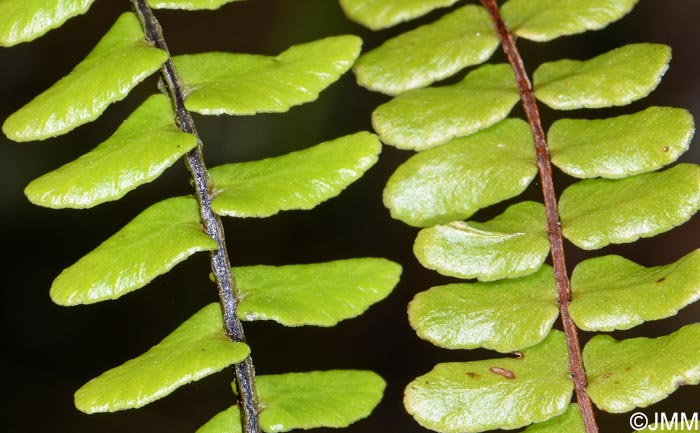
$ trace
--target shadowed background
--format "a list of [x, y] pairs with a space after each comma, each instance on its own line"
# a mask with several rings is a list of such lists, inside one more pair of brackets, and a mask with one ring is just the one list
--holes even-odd
[[[215, 288], [208, 280], [208, 256], [200, 253], [138, 291], [116, 301], [69, 309], [52, 304], [47, 293], [53, 278], [151, 204], [162, 199], [191, 192], [184, 163], [176, 163], [161, 178], [128, 194], [124, 199], [85, 211], [44, 209], [30, 205], [21, 192], [29, 181], [83, 154], [108, 137], [139, 103], [155, 90], [156, 78], [152, 76], [123, 101], [111, 106], [101, 118], [60, 138], [18, 145], [0, 136], [2, 221], [3, 269], [0, 366], [3, 371], [3, 432], [191, 432], [232, 402], [230, 369], [180, 389], [168, 397], [143, 408], [114, 414], [86, 415], [73, 408], [72, 393], [89, 379], [147, 350], [204, 305], [216, 300]], [[391, 219], [381, 200], [381, 189], [390, 175], [412, 153], [385, 146], [378, 164], [342, 194], [311, 211], [289, 211], [270, 218], [243, 220], [225, 219], [228, 248], [234, 265], [307, 263], [363, 256], [387, 257], [405, 266], [401, 282], [387, 300], [370, 308], [364, 316], [342, 322], [335, 328], [285, 328], [274, 323], [244, 323], [258, 374], [342, 368], [374, 369], [388, 381], [387, 394], [372, 416], [344, 430], [349, 433], [426, 433], [403, 409], [401, 398], [404, 386], [439, 362], [499, 357], [494, 351], [445, 351], [419, 339], [408, 325], [405, 307], [416, 293], [454, 280], [421, 268], [411, 251], [417, 230]], [[375, 34], [347, 20], [335, 0], [257, 0], [230, 4], [217, 12], [157, 12], [173, 55], [214, 50], [274, 55], [293, 45], [331, 35], [350, 33], [363, 37], [365, 51], [391, 36], [414, 27], [414, 22]], [[568, 116], [602, 117], [637, 111], [654, 104], [688, 108], [697, 118], [700, 113], [700, 27], [700, 2], [692, 0], [642, 0], [632, 14], [602, 30], [539, 44], [523, 40], [518, 44], [530, 74], [541, 62], [565, 58], [586, 59], [626, 43], [651, 42], [672, 45], [674, 58], [664, 80], [652, 95], [625, 108], [564, 113]], [[370, 112], [387, 98], [357, 87], [350, 72], [321, 95], [317, 102], [294, 108], [288, 113], [235, 118], [195, 116], [209, 167], [228, 162], [252, 160], [286, 153], [360, 130], [371, 130]], [[34, 42], [0, 50], [0, 120], [8, 116], [68, 72], [85, 56], [121, 12], [128, 10], [128, 1], [98, 1], [89, 12]], [[655, 238], [605, 249], [594, 254], [617, 253], [646, 266], [666, 264], [699, 247], [700, 222], [696, 216], [687, 224]], [[614, 334], [617, 338], [664, 335], [700, 318], [700, 304], [683, 309], [678, 316]], [[644, 412], [697, 412], [700, 393], [698, 387], [687, 386]], [[629, 432], [628, 415], [598, 414], [602, 432]], [[568, 267], [592, 255], [567, 244]], [[502, 211], [510, 201], [478, 213], [473, 219], [486, 219]], [[698, 137], [682, 160], [700, 162]], [[541, 200], [536, 181], [522, 198]], [[546, 130], [557, 113], [542, 108]], [[558, 192], [570, 181], [556, 172]], [[417, 22], [430, 22], [445, 12], [438, 11]], [[504, 60], [498, 51], [493, 60]]]

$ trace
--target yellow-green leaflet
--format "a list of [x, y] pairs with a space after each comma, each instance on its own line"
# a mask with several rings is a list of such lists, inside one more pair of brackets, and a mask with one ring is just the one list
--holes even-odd
[[583, 249], [593, 250], [612, 244], [633, 242], [640, 238], [651, 237], [667, 231], [688, 221], [700, 208], [700, 166], [684, 163], [660, 172], [645, 173], [621, 179], [588, 179], [571, 185], [562, 193], [559, 203], [559, 208], [564, 237]]
[[578, 404], [574, 403], [569, 405], [565, 413], [544, 422], [532, 425], [525, 430], [524, 433], [586, 433], [581, 413]]
[[399, 281], [401, 266], [386, 259], [374, 258], [360, 258], [320, 263], [299, 265], [275, 266], [254, 266], [235, 268], [234, 272], [239, 288], [240, 303], [237, 309], [238, 316], [243, 320], [274, 320], [286, 326], [314, 325], [319, 326], [333, 326], [342, 320], [358, 316], [373, 304], [387, 297]]
[[552, 108], [559, 110], [570, 110], [582, 108], [600, 108], [625, 105], [646, 96], [656, 88], [668, 67], [671, 57], [671, 48], [665, 45], [646, 43], [625, 45], [586, 61], [570, 60], [561, 60], [542, 64], [535, 72], [533, 78], [536, 98]]
[[225, 336], [220, 306], [215, 303], [205, 307], [182, 324], [172, 333], [145, 353], [117, 367], [106, 372], [84, 385], [75, 393], [75, 403], [77, 408], [86, 413], [109, 412], [140, 407], [166, 396], [179, 387], [213, 374], [228, 366], [241, 361], [247, 357], [251, 349], [244, 343], [232, 342]]
[[215, 52], [177, 56], [173, 57], [173, 61], [187, 90], [185, 104], [188, 110], [201, 114], [212, 115], [226, 114], [235, 115], [250, 115], [262, 112], [285, 112], [294, 106], [316, 100], [320, 92], [337, 80], [350, 68], [360, 53], [362, 41], [357, 36], [346, 35], [326, 38], [294, 46], [277, 56], [269, 56]]
[[451, 76], [468, 66], [484, 62], [491, 56], [498, 46], [498, 39], [484, 8], [473, 5], [468, 5], [451, 13], [432, 23], [399, 35], [385, 42], [381, 46], [361, 55], [354, 68], [358, 83], [368, 89], [394, 95], [413, 89], [427, 86], [434, 82]]
[[682, 385], [696, 385], [700, 383], [700, 323], [685, 326], [672, 334], [656, 338], [633, 338], [619, 341], [608, 335], [596, 335], [586, 344], [583, 353], [588, 379], [587, 391], [591, 399], [599, 408], [612, 413], [626, 412], [638, 407], [645, 407], [664, 399]]
[[33, 40], [43, 35], [50, 30], [59, 27], [67, 20], [77, 15], [85, 13], [95, 0], [0, 0], [0, 46], [10, 46]]
[[241, 1], [239, 0], [147, 0], [148, 5], [155, 9], [177, 9], [186, 10], [217, 9], [226, 4], [236, 1]]
[[495, 429], [514, 429], [536, 422], [542, 422], [562, 413], [568, 408], [573, 388], [567, 365], [567, 352], [564, 333], [554, 330], [542, 343], [523, 351], [520, 358], [499, 358], [480, 361], [445, 363], [436, 365], [432, 371], [417, 378], [406, 387], [404, 401], [407, 410], [423, 427], [443, 433], [477, 432]]
[[458, 84], [413, 90], [401, 94], [390, 101], [377, 107], [372, 114], [372, 121], [374, 128], [384, 143], [403, 149], [424, 150], [447, 142], [454, 138], [468, 135], [490, 126], [504, 119], [519, 100], [519, 95], [511, 68], [508, 64], [483, 65], [472, 71]]
[[197, 139], [194, 135], [182, 132], [175, 124], [173, 111], [169, 99], [164, 95], [153, 95], [142, 104], [119, 128], [111, 137], [83, 156], [33, 181], [26, 187], [25, 192], [30, 201], [35, 204], [52, 208], [89, 208], [105, 202], [119, 199], [132, 190], [155, 179], [170, 166], [197, 145]]
[[579, 263], [574, 270], [571, 279], [572, 299], [569, 309], [572, 317], [578, 327], [590, 331], [610, 331], [631, 328], [647, 321], [663, 319], [674, 315], [682, 308], [700, 299], [700, 250], [695, 250], [677, 261], [664, 266], [646, 268], [620, 256], [614, 255], [592, 258]]
[[202, 231], [200, 223], [198, 206], [194, 197], [175, 197], [156, 203], [141, 213], [118, 232], [64, 271], [54, 280], [50, 292], [52, 300], [61, 305], [88, 304], [116, 298], [143, 287], [158, 276], [165, 273], [196, 252], [217, 249], [217, 243]]
[[81, 125], [97, 119], [109, 105], [124, 98], [141, 81], [158, 70], [167, 59], [167, 53], [151, 46], [147, 43], [137, 18], [133, 13], [123, 13], [85, 59], [74, 68], [70, 73], [16, 112], [7, 118], [2, 127], [3, 132], [13, 141], [25, 141], [40, 140], [63, 134]]
[[344, 0], [340, 0], [341, 5], [349, 18], [374, 30], [390, 27], [404, 21], [410, 20], [426, 14], [432, 10], [437, 8], [450, 6], [458, 1], [456, 0]]
[[562, 119], [554, 122], [547, 133], [547, 137], [553, 164], [569, 175], [581, 178], [603, 177], [608, 178], [621, 178], [659, 169], [674, 162], [688, 149], [695, 130], [693, 117], [687, 110], [668, 107], [650, 107], [640, 112], [606, 119]]
[[454, 139], [447, 143], [416, 154], [401, 165], [388, 180], [383, 196], [385, 206], [391, 211], [391, 216], [413, 226], [422, 227], [448, 223], [468, 218], [481, 209], [518, 195], [525, 190], [537, 173], [534, 147], [529, 126], [521, 119], [506, 119], [489, 128], [468, 136]]
[[376, 136], [367, 132], [359, 132], [281, 156], [256, 161], [228, 164], [212, 168], [210, 172], [215, 192], [212, 208], [218, 215], [241, 217], [266, 217], [285, 210], [300, 209], [311, 209], [321, 203], [339, 194], [375, 164], [381, 151], [381, 145]]
[[544, 206], [540, 203], [528, 201], [512, 205], [505, 212], [489, 221], [485, 222], [458, 221], [447, 225], [440, 225], [424, 229], [419, 232], [414, 245], [414, 253], [422, 265], [445, 275], [466, 279], [476, 278], [482, 281], [492, 281], [504, 278], [515, 278], [531, 274], [538, 270], [548, 255], [550, 247], [547, 237]]
[[505, 21], [516, 35], [523, 38], [543, 42], [548, 41], [562, 36], [580, 33], [591, 30], [598, 30], [619, 19], [631, 11], [636, 4], [638, 0], [509, 0], [503, 4], [501, 11]]
[[[331, 370], [258, 376], [257, 385], [260, 405], [263, 409], [260, 416], [260, 421], [263, 431], [267, 433], [285, 432], [296, 429], [309, 429], [321, 427], [341, 428], [368, 416], [381, 400], [386, 384], [382, 378], [372, 371], [350, 370]], [[240, 432], [241, 419], [238, 406], [234, 406], [218, 414], [196, 432], [199, 433], [219, 433]]]
[[543, 340], [550, 331], [559, 314], [554, 276], [550, 266], [544, 264], [539, 271], [531, 275], [514, 279], [505, 279], [491, 282], [459, 283], [434, 287], [416, 295], [409, 305], [408, 311], [409, 321], [419, 336], [438, 346], [450, 349], [466, 349], [485, 348], [507, 353], [533, 346]]

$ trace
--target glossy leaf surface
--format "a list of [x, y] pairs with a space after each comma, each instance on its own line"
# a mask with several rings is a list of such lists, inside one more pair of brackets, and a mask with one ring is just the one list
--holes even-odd
[[524, 430], [524, 433], [586, 433], [582, 417], [578, 404], [570, 404], [565, 413], [542, 423], [534, 424]]
[[386, 384], [380, 376], [370, 371], [348, 370], [332, 370], [262, 376], [258, 380], [257, 385], [264, 408], [260, 416], [261, 422], [266, 432], [272, 433], [288, 431], [294, 429], [308, 429], [318, 427], [327, 427], [342, 428], [360, 419], [367, 417], [381, 400]]
[[420, 337], [429, 341], [438, 346], [450, 349], [464, 349], [485, 348], [504, 353], [523, 349], [537, 344], [546, 337], [559, 314], [556, 296], [556, 285], [551, 267], [544, 265], [537, 273], [516, 279], [508, 279], [485, 283], [474, 283], [452, 284], [435, 287], [418, 294], [409, 305], [408, 313], [410, 323]]
[[608, 412], [617, 413], [626, 412], [638, 407], [646, 407], [665, 398], [681, 386], [700, 384], [700, 324], [688, 325], [669, 335], [653, 339], [641, 337], [618, 341], [608, 335], [598, 335], [592, 338], [584, 348], [583, 355], [588, 377], [588, 393], [594, 403], [600, 408]]
[[619, 178], [659, 169], [677, 160], [688, 148], [694, 134], [694, 121], [692, 116], [687, 110], [667, 107], [651, 107], [635, 114], [600, 120], [572, 119], [564, 119], [554, 122], [548, 132], [548, 142], [554, 164], [566, 173], [579, 178], [603, 177], [608, 178]]
[[625, 105], [646, 96], [656, 88], [667, 68], [671, 57], [671, 49], [665, 45], [645, 43], [626, 45], [586, 61], [562, 60], [543, 64], [534, 73], [534, 84], [536, 97], [551, 108], [562, 110], [569, 110], [583, 108], [598, 108]]
[[59, 27], [70, 18], [86, 12], [95, 0], [1, 0], [0, 6], [0, 46], [10, 46], [33, 40], [43, 35], [50, 30]]
[[498, 38], [493, 29], [487, 13], [482, 7], [467, 5], [432, 23], [407, 32], [387, 41], [379, 47], [362, 55], [359, 59], [354, 68], [358, 84], [372, 90], [394, 95], [413, 89], [424, 87], [434, 82], [451, 76], [468, 66], [482, 63], [490, 57], [498, 46]]
[[191, 197], [176, 197], [159, 202], [145, 210], [118, 232], [64, 271], [54, 281], [49, 294], [55, 303], [62, 305], [88, 304], [116, 298], [140, 288], [158, 276], [166, 272], [196, 252], [217, 249], [217, 243], [201, 230], [197, 202]]
[[174, 123], [174, 116], [169, 99], [164, 95], [153, 95], [129, 117], [110, 138], [88, 153], [73, 161], [31, 182], [24, 191], [31, 203], [52, 208], [88, 208], [109, 201], [118, 199], [137, 187], [153, 180], [188, 151], [196, 146], [197, 140], [194, 135], [182, 132]]
[[284, 210], [299, 209], [310, 209], [335, 196], [357, 179], [376, 162], [382, 147], [375, 135], [366, 132], [360, 132], [281, 156], [255, 161], [222, 165], [210, 170], [215, 192], [212, 208], [219, 215], [243, 217], [266, 217]]
[[316, 100], [320, 92], [334, 82], [350, 68], [360, 53], [361, 41], [358, 37], [347, 35], [327, 38], [291, 47], [276, 57], [257, 55], [214, 52], [173, 57], [173, 61], [187, 89], [186, 106], [188, 110], [201, 114], [214, 115], [224, 114], [239, 115], [250, 115], [261, 112], [285, 112], [294, 106]]
[[103, 374], [87, 383], [75, 393], [75, 403], [77, 408], [86, 413], [109, 412], [132, 408], [138, 408], [166, 396], [179, 387], [215, 373], [246, 358], [250, 352], [250, 348], [242, 343], [232, 342], [225, 337], [220, 306], [215, 303], [205, 307], [178, 327], [175, 331], [145, 353]]
[[[380, 401], [386, 384], [382, 378], [371, 371], [349, 370], [331, 370], [258, 376], [257, 387], [261, 407], [260, 422], [263, 432], [270, 433], [284, 432], [296, 429], [309, 429], [321, 427], [341, 428], [368, 416]], [[240, 413], [237, 406], [217, 414], [212, 420], [197, 431], [197, 433], [217, 433], [240, 432]]]
[[218, 413], [197, 430], [196, 433], [243, 433], [242, 426], [241, 412], [239, 406], [232, 406]]
[[476, 278], [482, 281], [488, 281], [525, 276], [538, 270], [546, 258], [549, 251], [549, 244], [546, 232], [545, 210], [542, 204], [533, 202], [523, 202], [511, 206], [502, 214], [487, 222], [455, 222], [448, 225], [441, 225], [421, 230], [416, 239], [414, 246], [414, 253], [422, 265], [429, 269], [435, 270], [444, 275], [467, 279]]
[[519, 100], [519, 96], [511, 66], [504, 64], [482, 66], [471, 72], [459, 83], [452, 85], [413, 90], [402, 94], [375, 109], [372, 115], [373, 126], [384, 143], [404, 149], [424, 150], [447, 142], [454, 138], [468, 135], [490, 126], [504, 119]]
[[407, 410], [421, 425], [431, 430], [447, 433], [478, 432], [495, 429], [514, 429], [536, 422], [541, 422], [563, 413], [567, 409], [574, 386], [569, 378], [567, 363], [567, 352], [564, 334], [554, 330], [543, 342], [523, 352], [521, 358], [504, 358], [458, 363], [438, 364], [431, 372], [416, 379], [407, 386], [404, 396], [404, 403]]
[[590, 179], [579, 182], [567, 188], [560, 197], [559, 208], [564, 236], [579, 247], [587, 250], [598, 249], [610, 244], [633, 242], [640, 238], [651, 237], [685, 223], [700, 209], [700, 167], [692, 164], [680, 164], [662, 172], [646, 173], [623, 179], [612, 180], [606, 179]]
[[148, 5], [155, 9], [171, 9], [194, 10], [198, 10], [207, 9], [211, 10], [219, 8], [225, 4], [241, 0], [147, 0]]
[[399, 167], [389, 180], [384, 192], [384, 205], [391, 210], [391, 216], [413, 226], [424, 227], [465, 219], [481, 209], [518, 195], [530, 184], [537, 172], [533, 141], [529, 126], [520, 119], [507, 119], [491, 127], [469, 136], [455, 139], [443, 145], [416, 154]]
[[598, 30], [619, 19], [631, 11], [638, 0], [510, 0], [502, 6], [502, 15], [509, 26], [517, 36], [531, 40], [544, 42], [562, 36], [580, 33], [590, 30]]
[[236, 313], [244, 320], [274, 320], [286, 326], [314, 325], [319, 326], [332, 326], [342, 320], [360, 315], [370, 306], [388, 296], [399, 280], [401, 268], [398, 264], [384, 259], [374, 258], [361, 258], [313, 264], [280, 266], [258, 266], [242, 267], [234, 269], [239, 289], [240, 303]]
[[676, 262], [665, 266], [646, 268], [622, 257], [614, 255], [595, 258], [581, 262], [574, 270], [571, 281], [572, 291], [572, 301], [569, 308], [572, 317], [579, 328], [590, 331], [611, 331], [621, 329], [628, 329], [646, 321], [663, 319], [674, 315], [682, 308], [700, 299], [700, 250], [696, 250]]
[[109, 105], [124, 98], [137, 84], [160, 68], [167, 58], [167, 54], [163, 51], [152, 47], [146, 42], [138, 20], [133, 13], [124, 13], [84, 60], [79, 64], [65, 77], [9, 117], [3, 125], [3, 132], [13, 141], [26, 141], [39, 140], [63, 134], [75, 128], [98, 118]]
[[341, 5], [349, 18], [373, 30], [377, 30], [395, 25], [401, 22], [410, 20], [424, 15], [437, 8], [450, 6], [459, 0], [403, 0], [399, 1], [393, 0], [340, 0]]

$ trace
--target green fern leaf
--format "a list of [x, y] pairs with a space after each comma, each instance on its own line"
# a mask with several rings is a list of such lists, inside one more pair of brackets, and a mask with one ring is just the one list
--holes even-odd
[[622, 179], [590, 179], [579, 182], [567, 188], [561, 195], [559, 207], [564, 236], [576, 245], [587, 250], [598, 249], [612, 243], [624, 243], [633, 242], [640, 238], [651, 237], [667, 231], [688, 221], [700, 208], [700, 166], [689, 164], [680, 164], [662, 172], [646, 173]]
[[[380, 401], [386, 384], [381, 377], [371, 371], [345, 370], [332, 370], [258, 376], [257, 383], [261, 411], [260, 420], [263, 431], [267, 433], [285, 432], [295, 429], [308, 429], [322, 427], [341, 428], [368, 416]], [[200, 429], [196, 433], [219, 433], [240, 432], [240, 412], [237, 405], [218, 414]]]
[[503, 5], [501, 10], [503, 17], [511, 29], [517, 36], [536, 41], [545, 42], [566, 35], [581, 33], [590, 30], [598, 30], [619, 19], [631, 11], [638, 1], [636, 0], [510, 0]]
[[504, 353], [523, 349], [539, 343], [546, 337], [559, 314], [556, 292], [556, 285], [551, 267], [545, 265], [537, 272], [529, 276], [486, 283], [463, 283], [434, 287], [417, 295], [409, 305], [408, 314], [410, 323], [420, 337], [427, 340], [440, 347], [451, 349], [464, 349], [485, 348]]
[[657, 170], [677, 160], [688, 148], [694, 133], [694, 121], [692, 116], [687, 110], [667, 107], [651, 107], [638, 113], [600, 120], [564, 119], [554, 122], [548, 132], [548, 142], [552, 156], [552, 162], [563, 171], [570, 175], [581, 178], [599, 177], [612, 178], [620, 178], [645, 172]]
[[66, 305], [89, 304], [119, 297], [142, 287], [158, 276], [165, 273], [197, 251], [216, 250], [217, 243], [201, 230], [197, 202], [191, 197], [176, 197], [158, 203], [145, 210], [118, 232], [73, 265], [63, 271], [54, 281], [50, 291], [51, 298], [57, 304]]
[[455, 139], [445, 144], [414, 155], [397, 169], [387, 183], [384, 193], [384, 205], [391, 210], [391, 216], [413, 226], [424, 227], [468, 218], [478, 210], [518, 195], [529, 185], [537, 173], [532, 135], [529, 126], [520, 119], [506, 119], [489, 128], [466, 137]]
[[[243, 433], [242, 426], [241, 411], [239, 406], [232, 406], [218, 413], [196, 431], [196, 433]], [[263, 426], [263, 431], [267, 432]], [[260, 401], [260, 396], [257, 397]]]
[[1, 0], [0, 6], [0, 46], [10, 46], [33, 40], [43, 35], [52, 29], [59, 27], [70, 18], [86, 12], [95, 0]]
[[481, 7], [468, 5], [447, 15], [435, 22], [405, 33], [387, 41], [381, 46], [361, 56], [354, 67], [358, 83], [368, 89], [393, 95], [412, 89], [424, 87], [434, 82], [451, 76], [468, 66], [482, 63], [490, 57], [498, 46], [498, 38], [494, 31], [486, 11]]
[[564, 412], [569, 404], [573, 388], [567, 366], [567, 352], [564, 334], [553, 330], [543, 342], [523, 352], [519, 358], [504, 358], [470, 362], [438, 364], [431, 372], [416, 379], [407, 386], [404, 397], [404, 403], [408, 412], [424, 427], [438, 432], [449, 433], [478, 432], [495, 429], [515, 429], [532, 423], [545, 421]]
[[657, 320], [673, 316], [682, 308], [700, 299], [700, 250], [696, 250], [670, 265], [646, 268], [619, 256], [607, 256], [590, 259], [582, 262], [576, 267], [572, 275], [571, 284], [573, 293], [569, 312], [579, 328], [590, 331], [610, 331], [630, 328], [650, 320]]
[[506, 64], [482, 66], [471, 72], [460, 82], [454, 85], [412, 90], [402, 94], [375, 109], [372, 115], [373, 127], [384, 143], [404, 149], [424, 150], [447, 142], [454, 138], [468, 135], [490, 126], [504, 119], [519, 100], [519, 95], [511, 67]]
[[450, 6], [459, 0], [403, 0], [399, 1], [393, 0], [340, 0], [341, 5], [349, 18], [371, 29], [376, 30], [393, 26], [401, 22], [410, 20], [424, 15], [437, 8]]
[[588, 393], [594, 403], [603, 410], [614, 413], [626, 412], [638, 407], [646, 407], [665, 398], [679, 387], [685, 385], [697, 385], [700, 380], [700, 324], [688, 325], [669, 335], [653, 339], [641, 337], [618, 341], [607, 335], [598, 335], [592, 338], [585, 347], [583, 353], [585, 366], [588, 373]]
[[235, 115], [249, 115], [261, 112], [286, 112], [293, 106], [316, 100], [319, 93], [335, 81], [350, 68], [360, 53], [362, 40], [355, 36], [347, 35], [327, 38], [291, 47], [277, 57], [245, 54], [221, 53], [217, 52], [177, 56], [173, 57], [174, 64], [187, 88], [186, 107], [193, 112], [210, 115], [228, 114]]
[[548, 255], [550, 245], [547, 236], [544, 205], [534, 202], [523, 202], [511, 206], [502, 214], [487, 222], [455, 222], [448, 225], [441, 225], [421, 230], [416, 239], [414, 246], [414, 252], [420, 263], [427, 268], [435, 270], [444, 275], [467, 279], [476, 278], [482, 281], [491, 281], [506, 278], [515, 278], [531, 274], [539, 269]]
[[25, 193], [31, 202], [37, 205], [53, 208], [87, 208], [123, 197], [126, 193], [157, 178], [164, 170], [177, 161], [188, 151], [197, 145], [197, 138], [193, 135], [182, 132], [175, 124], [173, 111], [169, 100], [165, 95], [153, 95], [140, 106], [118, 129], [110, 138], [88, 153], [73, 161], [31, 182], [25, 189]]
[[241, 1], [239, 0], [147, 0], [148, 5], [152, 8], [157, 9], [170, 9], [193, 10], [201, 10], [205, 9], [212, 10], [217, 9], [226, 4], [236, 1]]
[[337, 195], [375, 164], [381, 151], [381, 145], [375, 136], [367, 132], [361, 132], [319, 144], [304, 150], [294, 152], [281, 156], [257, 161], [229, 164], [212, 168], [210, 172], [215, 190], [215, 197], [212, 203], [212, 209], [219, 215], [242, 217], [266, 217], [284, 210], [299, 209], [309, 209]]
[[63, 134], [81, 125], [96, 120], [109, 105], [124, 98], [141, 81], [159, 69], [168, 57], [166, 52], [152, 47], [146, 41], [137, 18], [130, 12], [121, 15], [117, 21], [86, 58], [67, 75], [8, 118], [3, 125], [3, 132], [13, 141], [25, 141], [40, 140]]
[[219, 304], [210, 304], [183, 323], [171, 334], [147, 352], [103, 374], [87, 383], [75, 393], [75, 403], [77, 408], [86, 413], [109, 412], [132, 408], [138, 408], [172, 393], [177, 388], [215, 373], [230, 365], [241, 361], [249, 355], [250, 349], [246, 344], [228, 341], [223, 331], [222, 315]]
[[534, 82], [536, 97], [551, 108], [562, 110], [569, 110], [583, 108], [600, 108], [628, 104], [646, 96], [656, 88], [667, 68], [671, 58], [671, 48], [665, 45], [644, 43], [621, 47], [586, 61], [562, 60], [543, 64], [534, 72]]
[[319, 427], [332, 427], [337, 428], [346, 427], [357, 420], [367, 417], [381, 400], [386, 384], [380, 376], [370, 371], [346, 370], [333, 370], [302, 373], [292, 373], [276, 375], [260, 376], [257, 385], [264, 407], [259, 419], [268, 433], [284, 432], [294, 429], [307, 429]]
[[398, 264], [384, 259], [374, 258], [362, 258], [313, 264], [280, 266], [256, 266], [235, 268], [234, 272], [239, 288], [240, 303], [237, 310], [238, 316], [243, 320], [274, 320], [286, 326], [314, 325], [319, 326], [333, 326], [342, 320], [360, 315], [370, 306], [388, 296], [400, 279], [401, 268]]
[[586, 433], [581, 413], [578, 404], [571, 404], [563, 415], [558, 416], [542, 423], [534, 424], [527, 428], [523, 433]]

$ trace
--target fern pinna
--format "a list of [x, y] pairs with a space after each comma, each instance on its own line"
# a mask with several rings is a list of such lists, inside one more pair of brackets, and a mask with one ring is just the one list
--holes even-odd
[[[700, 324], [691, 324], [660, 338], [632, 338], [619, 341], [603, 333], [580, 345], [578, 332], [625, 330], [647, 321], [668, 317], [700, 298], [700, 250], [664, 266], [646, 268], [615, 254], [578, 262], [569, 279], [564, 256], [564, 238], [585, 251], [661, 234], [688, 221], [700, 208], [700, 166], [686, 163], [672, 164], [687, 150], [694, 131], [694, 119], [684, 108], [655, 107], [607, 119], [556, 119], [545, 135], [537, 101], [556, 111], [624, 106], [653, 92], [668, 66], [672, 52], [668, 46], [650, 43], [629, 44], [586, 60], [558, 60], [537, 66], [531, 82], [515, 44], [516, 37], [541, 42], [602, 27], [625, 16], [635, 5], [637, 0], [508, 0], [499, 8], [495, 0], [481, 0], [481, 4], [459, 5], [435, 21], [397, 35], [361, 56], [353, 69], [360, 85], [394, 97], [374, 110], [372, 124], [384, 143], [418, 152], [396, 170], [384, 189], [384, 202], [393, 217], [419, 229], [413, 251], [422, 265], [447, 276], [472, 281], [438, 286], [418, 294], [408, 307], [409, 321], [420, 337], [446, 349], [490, 349], [510, 356], [479, 361], [443, 363], [406, 386], [404, 408], [425, 428], [441, 432], [473, 432], [527, 427], [525, 432], [590, 433], [599, 431], [592, 404], [609, 413], [628, 412], [662, 400], [680, 386], [700, 383]], [[375, 31], [420, 17], [435, 9], [455, 5], [457, 0], [412, 1], [370, 0], [340, 0], [348, 16]], [[454, 84], [433, 84], [489, 59], [500, 44], [509, 63], [476, 66]], [[478, 211], [507, 200], [513, 201], [501, 214], [487, 221], [466, 220]], [[514, 201], [538, 175], [544, 202]], [[557, 196], [553, 185], [552, 164], [565, 174], [579, 179]], [[521, 100], [527, 121], [507, 116]], [[561, 331], [552, 328], [559, 317]], [[631, 427], [646, 430], [644, 423]]]
[[[13, 141], [43, 140], [61, 135], [95, 119], [150, 75], [160, 71], [160, 91], [149, 97], [107, 139], [85, 155], [31, 182], [24, 190], [31, 203], [52, 208], [88, 208], [120, 198], [139, 186], [154, 180], [175, 162], [184, 159], [195, 191], [194, 196], [174, 197], [151, 205], [115, 234], [60, 274], [50, 289], [51, 298], [60, 305], [89, 304], [121, 297], [144, 286], [196, 252], [210, 251], [212, 276], [218, 290], [219, 302], [207, 305], [147, 352], [93, 379], [75, 392], [75, 406], [86, 413], [109, 412], [140, 407], [163, 397], [183, 385], [233, 366], [235, 405], [213, 417], [199, 432], [277, 432], [300, 428], [343, 427], [368, 415], [382, 398], [385, 382], [375, 372], [360, 370], [332, 370], [256, 376], [241, 321], [272, 320], [287, 326], [332, 326], [342, 320], [360, 315], [371, 305], [386, 297], [397, 283], [402, 268], [394, 262], [378, 258], [359, 258], [312, 264], [238, 267], [231, 270], [220, 216], [263, 218], [290, 209], [309, 209], [333, 197], [373, 166], [382, 147], [376, 136], [361, 131], [293, 153], [257, 161], [227, 164], [206, 170], [203, 148], [190, 112], [206, 115], [251, 115], [262, 112], [285, 112], [291, 107], [311, 101], [349, 69], [361, 51], [361, 39], [351, 35], [335, 36], [294, 46], [275, 57], [215, 52], [171, 57], [153, 9], [216, 9], [233, 0], [134, 0], [76, 69], [6, 119], [2, 131]], [[93, 1], [3, 0], [0, 4], [0, 45], [9, 46], [32, 40], [89, 9]]]

